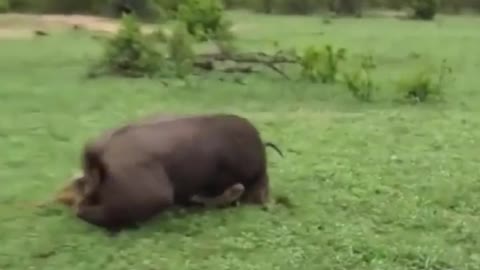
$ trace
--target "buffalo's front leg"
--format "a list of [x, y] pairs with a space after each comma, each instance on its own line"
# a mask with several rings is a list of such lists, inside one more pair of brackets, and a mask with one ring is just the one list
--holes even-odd
[[191, 199], [192, 202], [201, 204], [207, 207], [224, 207], [238, 201], [241, 197], [245, 191], [245, 187], [240, 183], [238, 183], [226, 189], [223, 193], [218, 196], [212, 197], [208, 197], [200, 194], [194, 195]]

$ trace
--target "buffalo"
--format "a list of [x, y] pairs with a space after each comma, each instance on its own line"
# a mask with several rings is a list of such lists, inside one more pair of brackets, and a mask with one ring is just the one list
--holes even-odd
[[273, 143], [263, 142], [259, 133], [252, 123], [245, 118], [230, 114], [211, 114], [207, 115], [172, 116], [153, 116], [146, 121], [130, 124], [107, 132], [85, 144], [82, 155], [83, 174], [70, 188], [81, 190], [81, 195], [74, 205], [77, 217], [91, 224], [111, 230], [134, 226], [175, 205], [191, 205], [196, 202], [208, 205], [219, 203], [214, 198], [224, 198], [231, 194], [230, 199], [236, 196], [235, 200], [248, 204], [264, 205], [269, 202], [270, 191], [265, 146], [273, 147], [282, 157], [282, 153]]

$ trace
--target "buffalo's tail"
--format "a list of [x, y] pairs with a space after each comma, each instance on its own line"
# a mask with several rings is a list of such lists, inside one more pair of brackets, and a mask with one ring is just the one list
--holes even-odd
[[279, 148], [279, 147], [274, 144], [275, 143], [268, 142], [263, 143], [265, 144], [265, 147], [270, 147], [274, 149], [281, 157], [285, 157], [284, 156], [282, 152]]

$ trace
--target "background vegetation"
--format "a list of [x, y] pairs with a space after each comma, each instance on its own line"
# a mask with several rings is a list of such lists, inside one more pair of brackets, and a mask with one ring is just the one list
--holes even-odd
[[[361, 15], [364, 10], [375, 9], [389, 9], [400, 10], [406, 8], [413, 8], [421, 12], [416, 15], [429, 17], [428, 14], [437, 10], [442, 12], [455, 13], [459, 13], [463, 11], [480, 11], [480, 2], [476, 0], [361, 0], [222, 0], [223, 4], [228, 8], [240, 8], [252, 10], [264, 13], [303, 14], [308, 14], [325, 11], [332, 11], [341, 15]], [[179, 5], [185, 3], [187, 0], [86, 0], [82, 1], [72, 0], [0, 0], [0, 6], [6, 5], [1, 3], [9, 3], [9, 9], [13, 11], [28, 12], [55, 13], [84, 13], [101, 15], [116, 16], [121, 15], [118, 11], [118, 6], [123, 5], [128, 6], [136, 11], [141, 17], [148, 18], [168, 18], [172, 11], [176, 11]]]

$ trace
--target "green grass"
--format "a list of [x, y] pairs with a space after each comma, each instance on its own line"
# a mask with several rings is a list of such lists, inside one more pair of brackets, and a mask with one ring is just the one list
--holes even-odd
[[[219, 81], [220, 74], [192, 78], [186, 83], [170, 79], [167, 87], [158, 80], [105, 78], [90, 81], [83, 78], [89, 59], [94, 59], [101, 51], [100, 45], [84, 34], [65, 33], [34, 40], [1, 40], [0, 45], [0, 166], [0, 269], [158, 270], [199, 269], [303, 269], [423, 269], [480, 269], [480, 195], [478, 141], [480, 134], [480, 90], [479, 17], [439, 17], [437, 22], [415, 22], [381, 18], [336, 20], [325, 26], [320, 18], [261, 16], [233, 12], [242, 49], [269, 49], [271, 42], [278, 40], [282, 47], [330, 44], [346, 47], [353, 54], [371, 52], [380, 66], [374, 78], [383, 88], [373, 104], [363, 104], [355, 100], [343, 87], [284, 80], [274, 73], [246, 76], [245, 85], [237, 84], [231, 76]], [[269, 164], [273, 196], [288, 196], [295, 206], [273, 205], [270, 211], [244, 207], [204, 213], [161, 216], [137, 231], [125, 232], [114, 238], [76, 219], [63, 207], [35, 208], [33, 204], [49, 199], [79, 165], [79, 150], [87, 138], [127, 120], [160, 111], [189, 112], [234, 112], [249, 117], [263, 133], [264, 138], [278, 144], [287, 156], [282, 159], [269, 149]], [[409, 106], [392, 102], [394, 84], [392, 80], [423, 63], [439, 63], [442, 58], [448, 58], [457, 79], [447, 88], [446, 103]], [[413, 53], [421, 54], [420, 60], [408, 57]]]

